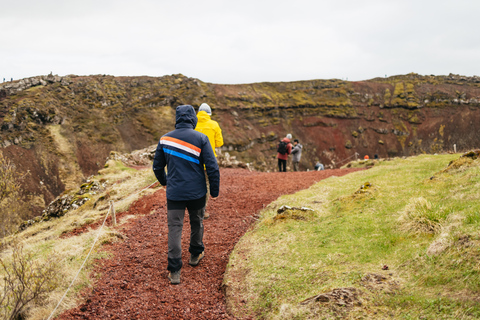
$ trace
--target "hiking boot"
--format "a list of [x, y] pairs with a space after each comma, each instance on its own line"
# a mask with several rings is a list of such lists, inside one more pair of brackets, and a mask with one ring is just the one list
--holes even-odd
[[204, 254], [204, 252], [200, 253], [199, 255], [195, 256], [192, 254], [189, 261], [189, 264], [193, 266], [197, 266], [199, 263], [202, 258], [203, 260]]
[[210, 215], [209, 213], [205, 212], [204, 214], [204, 218], [202, 219], [208, 219]]
[[170, 272], [168, 276], [169, 281], [170, 279], [171, 284], [179, 284], [180, 282], [180, 270], [176, 272]]

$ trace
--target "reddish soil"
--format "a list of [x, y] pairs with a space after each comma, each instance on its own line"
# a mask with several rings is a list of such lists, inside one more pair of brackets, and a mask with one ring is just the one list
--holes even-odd
[[160, 189], [151, 195], [143, 197], [130, 207], [128, 214], [144, 215], [122, 224], [119, 230], [127, 236], [126, 240], [105, 246], [106, 250], [113, 254], [113, 258], [99, 260], [96, 271], [100, 276], [96, 282], [92, 291], [85, 294], [85, 303], [60, 315], [59, 319], [235, 319], [227, 313], [225, 299], [221, 286], [229, 256], [238, 240], [254, 221], [254, 217], [267, 205], [282, 195], [294, 193], [330, 176], [341, 176], [359, 169], [340, 169], [306, 172], [268, 173], [252, 172], [242, 169], [221, 169], [221, 195], [216, 200], [210, 200], [207, 207], [210, 217], [205, 223], [204, 243], [206, 256], [197, 267], [191, 267], [188, 263], [189, 256], [188, 249], [190, 228], [187, 213], [182, 239], [184, 265], [181, 274], [181, 284], [172, 286], [167, 278], [167, 241], [166, 202], [164, 189]]

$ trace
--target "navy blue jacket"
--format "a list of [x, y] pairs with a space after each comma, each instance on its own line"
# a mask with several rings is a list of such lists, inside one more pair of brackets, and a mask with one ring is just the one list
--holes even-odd
[[[218, 165], [208, 138], [205, 134], [195, 131], [197, 120], [194, 108], [190, 105], [181, 105], [176, 108], [176, 119], [175, 130], [168, 133], [161, 137], [157, 147], [153, 163], [153, 169], [156, 176], [161, 185], [166, 186], [166, 195], [168, 200], [178, 201], [195, 200], [201, 198], [206, 195], [207, 191], [205, 175], [205, 169], [209, 178], [210, 188], [210, 196], [217, 197], [219, 193], [220, 175]], [[165, 165], [167, 168], [168, 174], [165, 173]]]

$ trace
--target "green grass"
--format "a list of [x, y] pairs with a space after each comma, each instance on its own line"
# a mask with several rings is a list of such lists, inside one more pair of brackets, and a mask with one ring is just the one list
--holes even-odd
[[[329, 178], [299, 193], [282, 197], [267, 207], [257, 225], [240, 240], [231, 256], [224, 281], [229, 309], [239, 317], [247, 315], [268, 319], [348, 318], [449, 319], [475, 319], [480, 317], [480, 234], [480, 160], [465, 161], [464, 157], [445, 170], [450, 161], [458, 159], [460, 155], [424, 155], [416, 157], [377, 162], [371, 169], [340, 177]], [[328, 303], [317, 302], [304, 305], [299, 303], [310, 297], [331, 292], [336, 288], [354, 287], [361, 290], [361, 297], [354, 299], [358, 304], [342, 307], [332, 301]], [[316, 213], [304, 220], [290, 219], [275, 219], [277, 208], [282, 205], [313, 208]], [[371, 274], [386, 277], [377, 284], [368, 280]]]

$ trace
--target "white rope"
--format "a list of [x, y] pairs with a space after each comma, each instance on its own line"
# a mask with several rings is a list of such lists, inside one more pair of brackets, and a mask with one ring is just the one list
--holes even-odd
[[124, 201], [136, 195], [141, 193], [143, 191], [149, 188], [158, 182], [156, 180], [155, 182], [148, 186], [144, 188], [137, 192], [130, 195], [126, 198], [123, 199], [119, 201], [116, 202], [119, 202]]
[[67, 294], [73, 284], [77, 278], [83, 268], [93, 249], [99, 237], [101, 231], [111, 210], [111, 205], [110, 208], [106, 215], [102, 225], [99, 229], [97, 235], [91, 248], [76, 275], [70, 284], [62, 297], [58, 303], [55, 308], [47, 319], [48, 320], [50, 320], [54, 313], [57, 309]]
[[[113, 201], [107, 213], [101, 226], [98, 231], [97, 235], [94, 241], [92, 246], [89, 251], [80, 268], [74, 278], [71, 282], [64, 294], [58, 303], [55, 308], [47, 319], [48, 320], [50, 320], [55, 312], [62, 302], [66, 296], [68, 292], [79, 275], [90, 255], [95, 245], [99, 238], [101, 232], [110, 213], [112, 208], [114, 205]], [[155, 182], [139, 191], [122, 200], [123, 201], [133, 196], [138, 194], [152, 186], [158, 182], [156, 180]]]
[[344, 162], [349, 159], [356, 156], [357, 154], [356, 152], [355, 154], [342, 160], [338, 162], [336, 162], [336, 164], [340, 164], [340, 163]]

